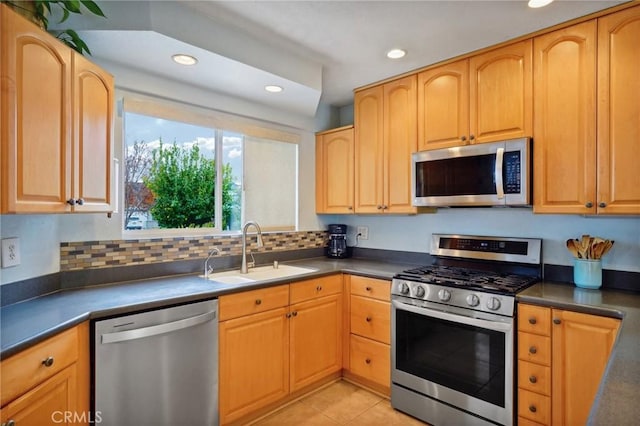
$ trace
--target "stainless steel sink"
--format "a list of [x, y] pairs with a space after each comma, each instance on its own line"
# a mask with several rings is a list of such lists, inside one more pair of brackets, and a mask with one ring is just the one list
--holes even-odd
[[271, 265], [254, 268], [251, 268], [247, 274], [242, 274], [237, 270], [228, 271], [210, 274], [207, 279], [216, 282], [226, 284], [240, 284], [282, 278], [292, 277], [309, 273], [316, 272], [318, 269], [300, 267], [288, 265], [280, 265], [277, 269]]

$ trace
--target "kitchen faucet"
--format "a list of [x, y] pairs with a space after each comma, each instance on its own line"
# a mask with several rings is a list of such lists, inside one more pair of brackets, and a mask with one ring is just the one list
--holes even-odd
[[263, 247], [264, 245], [261, 234], [261, 229], [257, 222], [253, 221], [249, 221], [244, 224], [242, 232], [242, 263], [240, 271], [241, 274], [245, 274], [248, 273], [248, 269], [246, 257], [247, 251], [246, 247], [247, 231], [250, 226], [254, 226], [257, 231], [257, 247]]
[[213, 271], [213, 266], [209, 267], [208, 263], [211, 258], [214, 254], [218, 254], [219, 256], [220, 252], [218, 248], [213, 247], [210, 251], [207, 258], [206, 259], [204, 265], [204, 277], [207, 278]]

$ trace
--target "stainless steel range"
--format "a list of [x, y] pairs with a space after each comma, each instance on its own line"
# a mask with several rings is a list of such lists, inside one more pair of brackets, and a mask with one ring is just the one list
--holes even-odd
[[510, 425], [514, 423], [515, 294], [539, 280], [541, 276], [541, 239], [532, 239], [433, 234], [431, 254], [436, 260], [435, 264], [405, 271], [395, 276], [392, 283], [392, 371], [391, 402], [394, 407], [436, 426], [447, 425]]

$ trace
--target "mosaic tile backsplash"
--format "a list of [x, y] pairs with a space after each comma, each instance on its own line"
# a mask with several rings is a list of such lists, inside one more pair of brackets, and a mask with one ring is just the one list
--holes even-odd
[[[241, 235], [221, 235], [218, 236], [157, 238], [140, 240], [117, 240], [74, 242], [62, 242], [60, 246], [60, 265], [61, 271], [65, 271], [100, 268], [106, 268], [115, 266], [136, 265], [192, 259], [206, 258], [210, 249], [215, 247], [220, 251], [220, 256], [241, 255], [242, 251]], [[326, 246], [328, 235], [326, 231], [302, 231], [298, 232], [285, 232], [263, 233], [264, 247], [258, 249], [255, 236], [248, 238], [247, 248], [255, 253], [274, 251], [287, 251], [301, 249], [321, 248]]]

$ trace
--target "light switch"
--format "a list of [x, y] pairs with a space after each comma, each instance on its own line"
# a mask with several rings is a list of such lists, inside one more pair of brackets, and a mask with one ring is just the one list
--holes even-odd
[[2, 268], [5, 268], [20, 265], [20, 255], [19, 238], [8, 238], [6, 239], [2, 239], [1, 256], [2, 264]]

